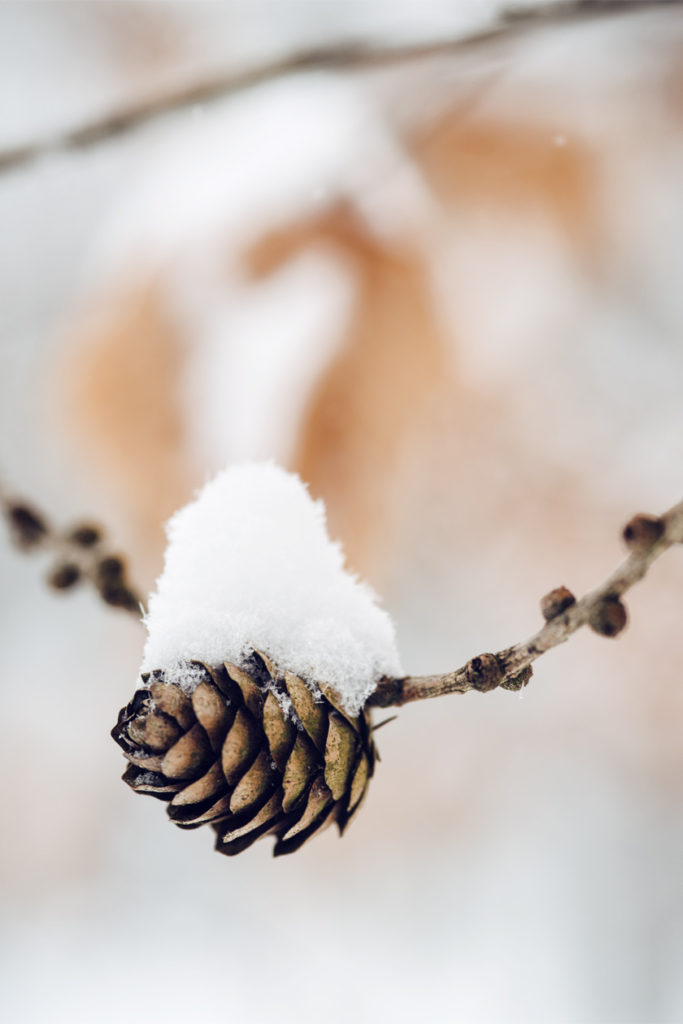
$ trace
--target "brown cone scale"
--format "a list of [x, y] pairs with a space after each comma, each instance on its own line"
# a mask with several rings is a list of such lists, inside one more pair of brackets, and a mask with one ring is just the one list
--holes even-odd
[[349, 716], [331, 690], [319, 685], [313, 690], [298, 676], [277, 670], [266, 657], [255, 652], [242, 668], [228, 664], [210, 667], [194, 662], [193, 667], [202, 677], [190, 694], [166, 680], [160, 670], [142, 676], [143, 685], [120, 714], [112, 735], [131, 763], [122, 777], [134, 791], [151, 795], [168, 802], [167, 814], [181, 829], [210, 824], [217, 834], [216, 850], [229, 856], [239, 853], [263, 835], [275, 835], [274, 856], [294, 852], [312, 836], [334, 822], [342, 832], [361, 803], [374, 769], [376, 755], [368, 712]]

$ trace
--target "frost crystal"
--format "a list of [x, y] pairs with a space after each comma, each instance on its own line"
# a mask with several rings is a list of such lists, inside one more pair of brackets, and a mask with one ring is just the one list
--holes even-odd
[[197, 683], [187, 665], [192, 660], [215, 664], [227, 661], [241, 665], [254, 649], [265, 653], [280, 669], [292, 671], [313, 687], [316, 681], [334, 687], [348, 712], [357, 714], [382, 675], [401, 675], [393, 625], [387, 613], [378, 606], [374, 592], [345, 569], [342, 549], [327, 536], [323, 503], [313, 501], [299, 478], [270, 463], [233, 465], [207, 484], [195, 500], [177, 513], [169, 522], [165, 566], [150, 601], [146, 624], [149, 631], [141, 671], [163, 670], [167, 679], [190, 689]]

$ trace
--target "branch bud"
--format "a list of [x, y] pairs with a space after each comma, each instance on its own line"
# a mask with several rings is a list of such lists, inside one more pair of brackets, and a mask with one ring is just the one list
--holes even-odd
[[642, 550], [651, 547], [662, 535], [664, 531], [664, 521], [659, 517], [648, 514], [636, 514], [624, 527], [622, 535], [625, 543], [630, 550]]
[[504, 676], [496, 656], [490, 653], [485, 653], [468, 661], [466, 668], [466, 678], [473, 688], [482, 692], [487, 692], [497, 687]]
[[119, 556], [107, 556], [99, 561], [96, 566], [96, 581], [98, 584], [118, 584], [123, 580], [124, 572], [124, 562]]
[[519, 672], [515, 675], [509, 678], [503, 680], [499, 685], [503, 688], [515, 692], [520, 691], [523, 687], [527, 685], [533, 674], [533, 669], [531, 665], [527, 665]]
[[81, 572], [78, 566], [72, 563], [62, 563], [55, 568], [50, 574], [47, 579], [48, 585], [54, 589], [61, 590], [69, 589], [79, 582], [81, 578]]
[[68, 535], [67, 539], [74, 544], [83, 548], [91, 548], [98, 544], [101, 539], [101, 531], [94, 525], [87, 523], [83, 523], [72, 530]]
[[625, 607], [618, 597], [612, 596], [607, 598], [592, 611], [589, 620], [589, 625], [598, 634], [607, 637], [613, 637], [622, 631], [627, 622], [627, 612]]
[[576, 603], [576, 599], [569, 589], [564, 586], [560, 586], [547, 593], [540, 601], [541, 612], [546, 621], [550, 621], [559, 615], [572, 605]]
[[16, 542], [20, 547], [27, 548], [35, 546], [42, 541], [47, 532], [47, 526], [37, 512], [25, 504], [14, 503], [7, 506], [6, 514]]

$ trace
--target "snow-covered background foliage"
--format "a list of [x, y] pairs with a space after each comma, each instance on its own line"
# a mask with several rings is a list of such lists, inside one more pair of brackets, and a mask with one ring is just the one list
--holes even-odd
[[[178, 402], [187, 493], [227, 462], [252, 456], [293, 462], [311, 396], [344, 348], [360, 286], [346, 254], [320, 238], [258, 281], [246, 275], [240, 255], [270, 226], [350, 205], [377, 247], [400, 252], [398, 279], [416, 254], [439, 314], [430, 327], [451, 353], [437, 392], [424, 387], [423, 405], [395, 467], [376, 440], [395, 411], [391, 367], [378, 371], [383, 417], [363, 423], [350, 474], [367, 506], [328, 480], [331, 520], [352, 549], [397, 622], [401, 658], [408, 672], [440, 671], [534, 631], [539, 596], [561, 582], [581, 593], [621, 557], [616, 526], [637, 510], [659, 511], [679, 498], [683, 452], [683, 197], [683, 115], [680, 62], [683, 12], [663, 6], [651, 12], [560, 28], [412, 66], [294, 76], [0, 178], [0, 468], [9, 482], [64, 520], [96, 512], [150, 583], [162, 563], [155, 497], [165, 463], [129, 490], [112, 456], [82, 465], [83, 448], [102, 440], [82, 424], [77, 438], [60, 427], [70, 395], [63, 374], [81, 309], [94, 303], [105, 320], [128, 278], [161, 280], [167, 316], [187, 357]], [[671, 1022], [683, 1019], [682, 820], [681, 558], [673, 553], [630, 598], [632, 625], [616, 644], [583, 634], [542, 661], [524, 694], [473, 694], [410, 707], [377, 735], [382, 759], [363, 810], [341, 842], [331, 830], [293, 857], [272, 862], [267, 840], [233, 862], [212, 854], [210, 834], [176, 832], [157, 806], [136, 798], [120, 781], [122, 758], [107, 734], [134, 686], [145, 637], [133, 620], [107, 612], [86, 591], [60, 601], [44, 589], [39, 568], [0, 543], [0, 770], [3, 781], [1, 1011], [12, 1022], [282, 1021], [507, 1022]], [[294, 2], [221, 4], [3, 4], [0, 8], [0, 148], [25, 142], [126, 102], [231, 66], [237, 70], [330, 40], [425, 41], [486, 23], [499, 3]], [[455, 191], [439, 190], [440, 156], [424, 142], [422, 165], [436, 168], [429, 188], [405, 140], [414, 128], [452, 107], [477, 131], [460, 136]], [[508, 195], [523, 180], [518, 157], [541, 139], [568, 164], [561, 204]], [[134, 504], [144, 484], [157, 534], [139, 532], [147, 512]], [[375, 443], [377, 473], [352, 475]], [[146, 437], [136, 425], [129, 461]]]

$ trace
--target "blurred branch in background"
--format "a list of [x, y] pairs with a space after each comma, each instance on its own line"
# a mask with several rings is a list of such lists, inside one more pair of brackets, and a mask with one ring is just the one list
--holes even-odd
[[627, 620], [626, 610], [620, 599], [626, 591], [643, 578], [654, 561], [673, 545], [683, 543], [683, 500], [659, 517], [642, 514], [634, 516], [623, 530], [623, 538], [630, 551], [629, 556], [601, 585], [577, 601], [566, 587], [558, 587], [541, 600], [541, 609], [547, 624], [528, 640], [505, 649], [495, 654], [486, 653], [469, 660], [464, 666], [448, 674], [382, 681], [369, 702], [380, 707], [398, 706], [415, 701], [455, 692], [462, 693], [472, 690], [486, 692], [499, 686], [516, 691], [528, 683], [532, 673], [531, 663], [552, 648], [564, 642], [582, 626], [589, 625], [596, 633], [608, 637], [616, 636], [625, 627]]
[[86, 123], [0, 152], [0, 173], [24, 168], [56, 153], [83, 149], [126, 132], [165, 114], [212, 102], [239, 90], [291, 73], [318, 68], [359, 68], [386, 65], [410, 59], [469, 50], [496, 40], [520, 35], [533, 28], [556, 26], [579, 19], [595, 18], [659, 6], [680, 6], [683, 0], [550, 0], [543, 3], [528, 5], [515, 5], [503, 10], [490, 26], [470, 34], [435, 41], [410, 44], [371, 45], [351, 43], [319, 48], [306, 49], [246, 70], [230, 71], [161, 95], [151, 96], [122, 109], [106, 112]]
[[138, 617], [145, 612], [140, 598], [128, 581], [125, 561], [121, 556], [107, 551], [104, 547], [102, 530], [97, 526], [84, 520], [65, 531], [57, 531], [33, 505], [22, 500], [10, 498], [0, 487], [0, 503], [14, 543], [21, 550], [27, 552], [47, 549], [54, 558], [54, 563], [45, 580], [52, 589], [60, 591], [70, 590], [85, 580], [93, 585], [102, 601], [111, 607], [119, 608]]

